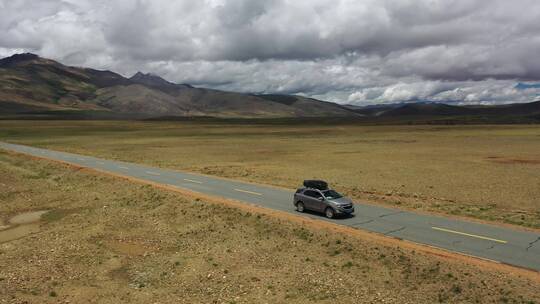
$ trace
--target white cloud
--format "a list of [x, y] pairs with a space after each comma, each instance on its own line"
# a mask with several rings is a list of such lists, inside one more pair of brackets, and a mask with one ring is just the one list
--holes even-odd
[[319, 0], [305, 1], [283, 0], [208, 0], [204, 1], [126, 0], [113, 1], [97, 0], [14, 0], [0, 2], [0, 55], [4, 56], [23, 51], [30, 51], [68, 64], [114, 70], [127, 75], [139, 70], [160, 74], [173, 81], [186, 82], [223, 89], [250, 92], [297, 93], [339, 102], [371, 103], [423, 99], [443, 101], [488, 102], [529, 101], [538, 95], [538, 89], [518, 90], [513, 88], [517, 81], [540, 82], [540, 62], [537, 58], [540, 48], [540, 5], [536, 0], [494, 1], [474, 0], [406, 0], [397, 2], [389, 0]]

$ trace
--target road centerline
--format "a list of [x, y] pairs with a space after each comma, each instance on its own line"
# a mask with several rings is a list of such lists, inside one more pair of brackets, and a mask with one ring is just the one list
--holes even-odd
[[122, 169], [129, 170], [129, 168], [125, 166], [117, 166]]
[[250, 191], [246, 190], [238, 189], [235, 188], [234, 190], [240, 192], [251, 194], [261, 196], [263, 195], [260, 193]]
[[484, 236], [477, 235], [453, 230], [444, 228], [438, 227], [433, 226], [432, 229], [449, 233], [451, 233], [466, 236], [474, 238], [482, 239], [496, 242], [505, 244], [508, 241], [496, 239]]
[[158, 176], [162, 174], [156, 172], [150, 171], [144, 171], [148, 174]]

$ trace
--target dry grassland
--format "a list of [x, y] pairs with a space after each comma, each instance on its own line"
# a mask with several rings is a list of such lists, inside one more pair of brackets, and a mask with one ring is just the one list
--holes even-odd
[[516, 273], [480, 267], [460, 261], [440, 257], [368, 239], [337, 234], [322, 228], [318, 229], [278, 218], [207, 202], [203, 199], [188, 199], [180, 194], [46, 161], [0, 152], [0, 221], [28, 211], [49, 210], [32, 234], [0, 244], [0, 303], [312, 303], [491, 303], [539, 303], [539, 280]]
[[269, 184], [290, 188], [298, 186], [305, 178], [320, 178], [328, 180], [335, 188], [355, 198], [374, 203], [388, 204], [411, 209], [470, 217], [536, 228], [540, 227], [540, 127], [536, 125], [496, 126], [373, 126], [341, 125], [239, 124], [211, 122], [76, 122], [2, 121], [0, 125], [0, 140], [96, 156]]

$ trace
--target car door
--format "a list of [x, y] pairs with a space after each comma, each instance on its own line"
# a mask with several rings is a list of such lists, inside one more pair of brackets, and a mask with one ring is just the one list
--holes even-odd
[[305, 190], [303, 194], [304, 198], [304, 204], [306, 209], [313, 210], [317, 210], [316, 207], [317, 206], [315, 201], [316, 199], [317, 194], [315, 191], [311, 190]]
[[324, 197], [324, 195], [318, 190], [316, 190], [316, 197], [315, 199], [317, 211], [324, 212], [326, 208], [326, 203]]
[[307, 204], [305, 205], [308, 209], [316, 211], [322, 211], [325, 209], [323, 208], [324, 202], [320, 199], [322, 195], [319, 191], [313, 190], [306, 190], [305, 193]]

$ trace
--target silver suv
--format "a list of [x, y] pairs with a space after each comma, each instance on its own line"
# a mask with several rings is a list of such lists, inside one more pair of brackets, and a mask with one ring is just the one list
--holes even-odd
[[293, 203], [299, 213], [308, 210], [319, 212], [323, 212], [327, 218], [333, 218], [339, 215], [351, 215], [354, 211], [354, 207], [352, 201], [332, 189], [328, 189], [328, 186], [326, 182], [317, 180], [308, 180], [304, 181], [304, 187], [297, 189], [294, 195]]

